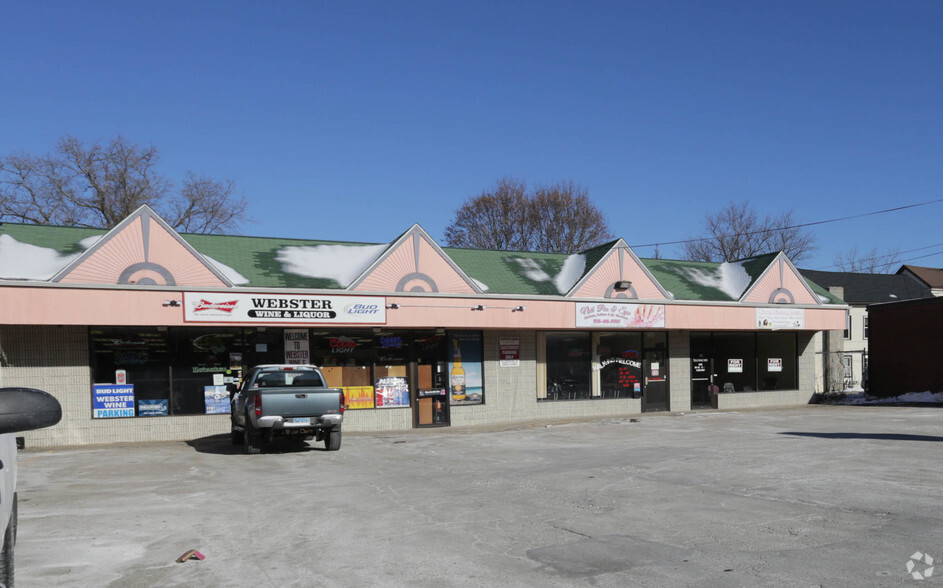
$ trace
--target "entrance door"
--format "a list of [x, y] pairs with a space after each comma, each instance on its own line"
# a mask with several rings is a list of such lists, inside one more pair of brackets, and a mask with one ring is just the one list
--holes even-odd
[[447, 373], [447, 362], [443, 360], [445, 356], [446, 339], [444, 334], [430, 333], [417, 335], [415, 339], [414, 354], [415, 360], [412, 364], [415, 399], [414, 423], [416, 427], [445, 426], [450, 425], [450, 400]]
[[692, 357], [692, 393], [691, 400], [692, 408], [716, 408], [716, 395], [711, 395], [711, 390], [713, 382], [713, 362], [710, 357]]
[[643, 368], [644, 388], [642, 406], [643, 412], [662, 411], [668, 411], [668, 395], [666, 355], [664, 348], [658, 349], [648, 349], [643, 352]]

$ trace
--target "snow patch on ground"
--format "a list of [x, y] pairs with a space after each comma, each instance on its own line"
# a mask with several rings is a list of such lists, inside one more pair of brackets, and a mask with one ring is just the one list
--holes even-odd
[[923, 392], [915, 392], [889, 398], [883, 398], [869, 397], [863, 392], [849, 391], [829, 402], [832, 404], [853, 405], [873, 405], [886, 404], [909, 403], [943, 404], [943, 392], [935, 393], [927, 391]]
[[54, 249], [42, 247], [20, 242], [9, 235], [0, 235], [0, 279], [48, 280], [70, 263], [79, 257], [82, 253], [65, 255]]
[[284, 271], [306, 277], [332, 279], [345, 288], [359, 276], [388, 248], [387, 244], [371, 246], [341, 245], [327, 245], [286, 247], [278, 251], [276, 258], [282, 265]]
[[717, 289], [723, 292], [732, 299], [738, 300], [752, 281], [741, 262], [723, 262], [713, 271], [696, 268], [687, 268], [682, 270], [688, 278], [700, 285]]
[[218, 261], [211, 257], [206, 255], [202, 256], [230, 281], [233, 285], [243, 285], [248, 284], [250, 280], [241, 275], [238, 271], [231, 267]]

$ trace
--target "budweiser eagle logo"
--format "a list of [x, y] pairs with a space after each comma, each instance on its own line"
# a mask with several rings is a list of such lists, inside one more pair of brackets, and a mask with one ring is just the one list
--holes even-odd
[[236, 300], [220, 302], [213, 302], [201, 299], [194, 304], [193, 311], [195, 312], [210, 311], [219, 311], [227, 313], [232, 313], [235, 309], [239, 301]]

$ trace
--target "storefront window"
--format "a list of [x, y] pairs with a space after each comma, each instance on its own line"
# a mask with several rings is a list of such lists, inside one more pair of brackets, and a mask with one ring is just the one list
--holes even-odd
[[114, 328], [91, 328], [90, 333], [91, 361], [93, 381], [96, 385], [121, 384], [127, 385], [133, 398], [123, 404], [131, 411], [127, 416], [157, 416], [170, 414], [170, 376], [168, 368], [171, 356], [167, 330], [145, 327]]
[[189, 328], [172, 330], [171, 335], [173, 352], [170, 364], [172, 377], [171, 415], [218, 413], [217, 406], [220, 395], [225, 395], [228, 404], [228, 395], [224, 384], [226, 376], [230, 376], [241, 368], [243, 345], [243, 329], [225, 328]]
[[748, 391], [755, 391], [756, 373], [756, 358], [755, 337], [754, 333], [715, 333], [713, 340], [715, 356], [715, 366], [720, 382], [714, 381], [720, 388], [721, 392]]
[[580, 332], [567, 332], [563, 333], [547, 333], [546, 338], [547, 400], [567, 400], [591, 398], [591, 362], [592, 358], [590, 333]]
[[451, 404], [481, 404], [483, 400], [482, 332], [478, 331], [460, 331], [448, 333], [448, 351], [449, 361], [447, 365]]
[[[244, 367], [262, 364], [305, 362], [321, 366], [327, 386], [343, 388], [350, 409], [411, 407], [411, 397], [435, 398], [438, 404], [481, 404], [484, 399], [481, 331], [342, 329], [221, 328], [209, 327], [164, 328], [152, 327], [122, 328], [90, 328], [91, 363], [94, 375], [93, 416], [97, 418], [207, 414], [229, 411], [227, 383], [237, 383]], [[447, 423], [447, 409], [433, 415], [433, 422]]]
[[600, 381], [601, 397], [606, 398], [633, 398], [641, 395], [642, 377], [642, 338], [640, 333], [619, 333], [617, 334], [600, 334], [597, 346], [598, 363], [600, 371]]
[[792, 390], [798, 388], [797, 375], [797, 341], [794, 333], [757, 333], [757, 348], [759, 377], [758, 390]]
[[342, 387], [350, 409], [366, 409], [375, 407], [374, 386], [372, 371], [374, 355], [374, 336], [372, 331], [361, 330], [317, 330], [312, 332], [311, 345], [312, 360], [314, 364], [320, 366], [329, 387]]
[[797, 337], [795, 333], [783, 332], [715, 333], [691, 333], [692, 381], [692, 401], [705, 402], [712, 390], [720, 393], [777, 390], [795, 390], [798, 386], [798, 362]]

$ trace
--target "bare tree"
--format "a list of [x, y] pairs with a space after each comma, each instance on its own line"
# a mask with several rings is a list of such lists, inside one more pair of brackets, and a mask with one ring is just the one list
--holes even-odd
[[760, 217], [747, 201], [730, 203], [723, 209], [706, 217], [704, 231], [700, 237], [692, 238], [684, 243], [682, 257], [689, 260], [720, 262], [732, 261], [766, 253], [782, 251], [795, 263], [807, 259], [817, 248], [811, 233], [795, 226], [791, 210], [775, 216]]
[[445, 230], [445, 238], [448, 246], [487, 249], [571, 253], [583, 250], [612, 239], [603, 215], [592, 203], [585, 188], [570, 182], [562, 182], [529, 191], [524, 181], [504, 177], [491, 188], [468, 200], [456, 212], [452, 222]]
[[877, 247], [863, 254], [859, 254], [857, 247], [853, 248], [845, 252], [839, 252], [835, 259], [835, 265], [840, 271], [858, 273], [886, 274], [893, 273], [901, 263], [899, 250], [889, 250], [883, 254], [878, 253]]
[[247, 203], [244, 198], [236, 196], [232, 180], [218, 181], [189, 174], [178, 192], [171, 182], [156, 170], [160, 152], [153, 146], [141, 147], [120, 136], [106, 143], [99, 142], [87, 145], [78, 139], [67, 136], [59, 141], [54, 152], [46, 156], [12, 155], [0, 158], [0, 218], [35, 224], [112, 228], [144, 203], [151, 206], [178, 231], [208, 233], [234, 230], [246, 219]]

